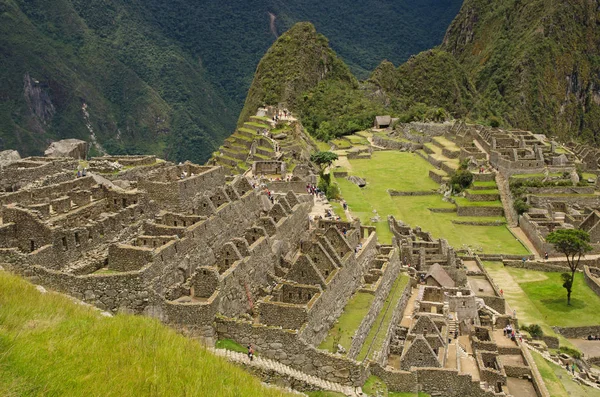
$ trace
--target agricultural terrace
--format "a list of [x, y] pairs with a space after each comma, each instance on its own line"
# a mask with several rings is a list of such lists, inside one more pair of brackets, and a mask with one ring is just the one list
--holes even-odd
[[[442, 200], [442, 196], [436, 192], [440, 186], [427, 176], [430, 170], [435, 168], [417, 154], [397, 151], [378, 151], [373, 153], [371, 159], [349, 159], [343, 158], [339, 161], [350, 174], [366, 179], [367, 187], [361, 188], [343, 178], [337, 178], [337, 182], [353, 216], [360, 218], [363, 223], [376, 226], [379, 240], [385, 243], [390, 243], [392, 237], [387, 224], [387, 215], [392, 215], [414, 227], [418, 226], [432, 233], [433, 237], [446, 239], [457, 249], [467, 245], [476, 250], [487, 253], [528, 254], [528, 251], [504, 225], [488, 226], [457, 224], [452, 222], [505, 222], [504, 217], [460, 217], [454, 212], [431, 212], [429, 208], [452, 210], [456, 205]], [[388, 189], [404, 192], [431, 191], [432, 195], [416, 196], [389, 196]], [[489, 206], [500, 206], [500, 202], [484, 202]], [[483, 205], [476, 202], [469, 203], [461, 201], [461, 205]], [[375, 215], [379, 216], [379, 222], [370, 222]]]

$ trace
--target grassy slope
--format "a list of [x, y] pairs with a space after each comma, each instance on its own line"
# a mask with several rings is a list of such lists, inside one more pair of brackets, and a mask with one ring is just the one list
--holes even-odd
[[338, 347], [334, 345], [335, 338], [339, 338], [338, 344], [342, 346], [347, 350], [350, 348], [354, 334], [360, 325], [364, 317], [368, 312], [374, 299], [374, 295], [362, 292], [357, 292], [348, 302], [340, 316], [330, 330], [327, 336], [318, 348], [336, 352]]
[[502, 220], [502, 218], [481, 218], [459, 217], [454, 213], [433, 213], [427, 208], [454, 208], [453, 204], [442, 201], [441, 195], [390, 197], [386, 190], [413, 191], [435, 189], [439, 186], [427, 176], [429, 170], [433, 168], [430, 164], [415, 154], [390, 151], [374, 152], [371, 160], [349, 160], [352, 167], [350, 174], [364, 177], [368, 185], [362, 189], [342, 178], [337, 180], [344, 198], [347, 202], [353, 215], [359, 217], [365, 224], [370, 224], [370, 220], [374, 215], [373, 210], [376, 209], [382, 221], [375, 224], [378, 234], [378, 239], [384, 243], [391, 241], [391, 235], [387, 223], [387, 215], [391, 214], [414, 227], [419, 226], [433, 234], [435, 238], [445, 237], [454, 247], [459, 248], [466, 244], [476, 248], [481, 248], [487, 253], [499, 253], [524, 254], [528, 252], [523, 246], [508, 230], [505, 226], [474, 226], [453, 224], [451, 220]]
[[546, 386], [552, 397], [565, 397], [569, 396], [576, 397], [600, 397], [600, 391], [596, 389], [580, 385], [572, 380], [572, 376], [568, 373], [564, 367], [560, 367], [547, 361], [539, 354], [532, 351], [532, 355]]
[[361, 350], [357, 357], [358, 362], [364, 360], [368, 353], [371, 357], [372, 354], [380, 350], [386, 336], [386, 333], [393, 316], [394, 309], [397, 305], [407, 284], [409, 281], [409, 277], [405, 274], [401, 274], [395, 281], [390, 291], [365, 340]]
[[75, 304], [65, 296], [52, 293], [40, 294], [35, 288], [18, 277], [0, 271], [0, 392], [1, 396], [128, 396], [159, 395], [262, 396], [282, 396], [280, 392], [262, 387], [259, 381], [238, 368], [212, 355], [196, 342], [179, 335], [156, 320], [140, 316], [120, 315], [110, 318], [102, 317], [96, 310]]

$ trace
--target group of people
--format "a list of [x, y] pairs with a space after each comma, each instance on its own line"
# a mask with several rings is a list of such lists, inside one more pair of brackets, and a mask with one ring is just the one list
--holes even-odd
[[78, 179], [80, 177], [85, 177], [87, 174], [87, 169], [85, 167], [82, 169], [78, 169], [77, 171], [77, 175]]
[[317, 196], [321, 196], [323, 192], [317, 187], [315, 185], [311, 184], [307, 184], [306, 187], [307, 193], [313, 195]]
[[598, 335], [588, 335], [587, 340], [592, 340], [597, 341], [595, 340], [600, 340], [600, 336]]
[[503, 330], [504, 336], [511, 339], [511, 340], [515, 341], [518, 336], [521, 340], [522, 342], [522, 336], [514, 330], [510, 324], [508, 324]]

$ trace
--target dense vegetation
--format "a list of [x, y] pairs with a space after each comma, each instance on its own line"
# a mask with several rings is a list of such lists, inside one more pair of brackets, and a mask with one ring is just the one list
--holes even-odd
[[[425, 0], [416, 4], [407, 0], [381, 2], [346, 0], [333, 4], [314, 1], [282, 3], [272, 0], [222, 2], [211, 0], [199, 4], [190, 0], [159, 1], [83, 0], [0, 0], [0, 150], [16, 147], [23, 155], [40, 154], [50, 140], [75, 136], [89, 141], [91, 128], [100, 143], [111, 153], [156, 153], [173, 160], [187, 159], [203, 162], [233, 129], [258, 61], [279, 34], [300, 20], [310, 20], [332, 40], [332, 45], [362, 78], [384, 58], [400, 63], [412, 54], [441, 42], [444, 31], [460, 7], [461, 0]], [[269, 12], [275, 16], [272, 32], [269, 23]]]
[[0, 395], [5, 396], [245, 396], [282, 396], [287, 395], [276, 390], [263, 387], [259, 380], [221, 358], [215, 357], [196, 342], [178, 334], [158, 321], [144, 316], [118, 315], [112, 318], [102, 317], [96, 309], [75, 304], [68, 297], [52, 293], [42, 294], [19, 277], [0, 271], [0, 375]]
[[599, 142], [600, 120], [600, 57], [598, 51], [600, 44], [599, 15], [596, 3], [582, 0], [553, 1], [535, 0], [508, 0], [496, 1], [492, 7], [487, 0], [466, 0], [459, 14], [450, 27], [442, 45], [443, 49], [453, 54], [468, 74], [480, 94], [482, 112], [480, 117], [498, 116], [510, 125], [542, 133], [549, 133], [565, 137], [577, 136]]

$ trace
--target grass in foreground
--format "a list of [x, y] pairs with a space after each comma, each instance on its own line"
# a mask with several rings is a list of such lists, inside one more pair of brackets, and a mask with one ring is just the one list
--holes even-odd
[[551, 396], [554, 397], [600, 397], [600, 390], [595, 389], [581, 385], [573, 381], [571, 376], [565, 369], [547, 361], [539, 354], [535, 352], [531, 352], [537, 367]]
[[221, 358], [215, 357], [196, 342], [180, 335], [156, 320], [141, 316], [119, 315], [112, 318], [101, 317], [96, 310], [75, 304], [65, 296], [53, 293], [41, 294], [30, 284], [16, 276], [0, 271], [0, 369], [0, 395], [5, 396], [183, 396], [284, 396], [282, 392], [262, 387], [259, 380]]
[[405, 287], [409, 281], [409, 277], [405, 274], [401, 274], [395, 281], [387, 297], [370, 330], [357, 357], [358, 362], [364, 360], [367, 356], [367, 354], [371, 355], [380, 349], [384, 341], [385, 336], [393, 315], [394, 309], [401, 297]]
[[[339, 344], [347, 350], [350, 348], [354, 334], [360, 325], [364, 317], [368, 312], [374, 299], [374, 295], [362, 292], [357, 292], [348, 302], [339, 318], [330, 330], [327, 336], [318, 348], [332, 352], [337, 352], [337, 344]], [[336, 344], [335, 342], [339, 337], [339, 340]]]

